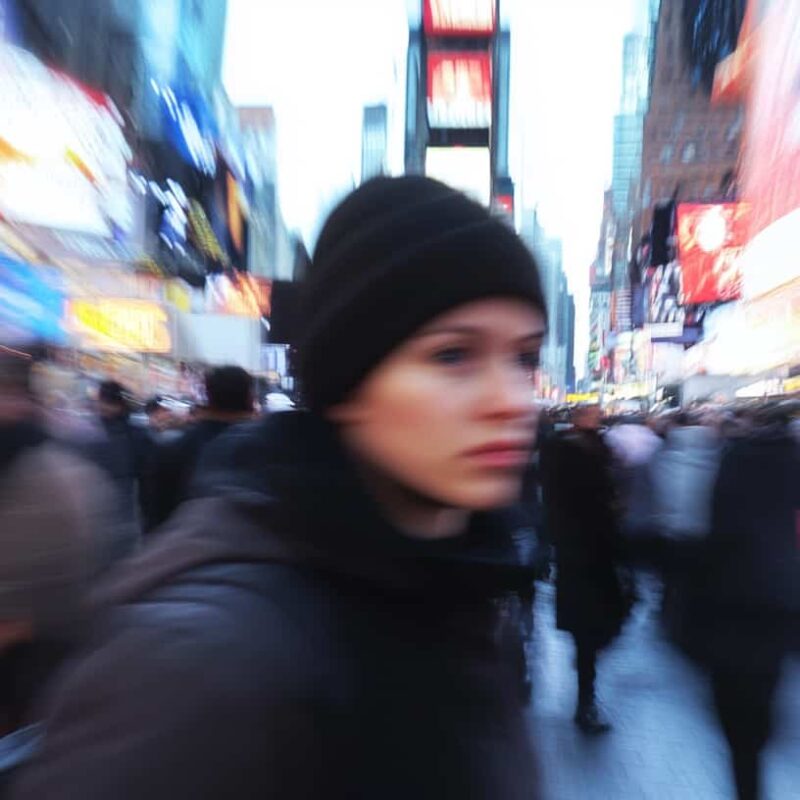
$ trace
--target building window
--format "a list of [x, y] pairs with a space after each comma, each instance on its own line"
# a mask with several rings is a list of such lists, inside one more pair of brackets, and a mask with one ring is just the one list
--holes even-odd
[[694, 142], [687, 142], [682, 149], [681, 158], [682, 163], [687, 164], [694, 162], [697, 157], [697, 148]]
[[743, 111], [740, 109], [735, 119], [727, 129], [726, 138], [729, 143], [734, 142], [741, 132], [743, 125]]
[[672, 145], [669, 144], [662, 147], [659, 160], [663, 164], [669, 164], [672, 160], [674, 151]]

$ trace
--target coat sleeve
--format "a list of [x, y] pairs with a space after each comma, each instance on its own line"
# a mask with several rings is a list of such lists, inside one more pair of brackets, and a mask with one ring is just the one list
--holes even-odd
[[[289, 680], [289, 659], [275, 647], [273, 663], [239, 647], [215, 633], [201, 634], [210, 627], [207, 618], [200, 630], [193, 624], [127, 625], [74, 666], [55, 689], [47, 718], [43, 748], [12, 789], [12, 800], [85, 800], [92, 797], [119, 800], [237, 797], [314, 797], [313, 716], [299, 697], [308, 693], [297, 679]], [[218, 620], [211, 620], [210, 629], [218, 628]]]

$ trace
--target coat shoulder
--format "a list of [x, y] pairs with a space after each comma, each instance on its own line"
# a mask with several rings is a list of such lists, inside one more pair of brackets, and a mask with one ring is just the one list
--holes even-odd
[[301, 779], [286, 759], [311, 747], [314, 739], [311, 708], [336, 702], [330, 666], [311, 613], [294, 614], [290, 609], [293, 595], [305, 596], [306, 606], [313, 605], [302, 575], [292, 568], [268, 564], [230, 564], [194, 569], [139, 600], [114, 608], [99, 626], [93, 644], [63, 675], [44, 707], [49, 721], [43, 751], [23, 780], [16, 798], [50, 797], [56, 787], [68, 787], [60, 797], [162, 798], [181, 796], [218, 796], [208, 788], [215, 785], [224, 797], [225, 786], [240, 785], [245, 774], [253, 791], [279, 790], [284, 779], [293, 783]]

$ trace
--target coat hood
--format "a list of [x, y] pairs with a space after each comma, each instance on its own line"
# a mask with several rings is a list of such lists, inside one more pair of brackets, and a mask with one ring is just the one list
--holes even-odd
[[182, 507], [141, 555], [131, 561], [111, 585], [97, 595], [101, 603], [131, 601], [186, 571], [214, 564], [266, 562], [301, 566], [314, 571], [369, 582], [377, 590], [427, 596], [434, 594], [478, 596], [496, 595], [530, 585], [534, 574], [518, 558], [504, 512], [475, 514], [467, 531], [457, 538], [425, 542], [401, 534], [389, 524], [362, 485], [331, 424], [308, 412], [288, 412], [228, 431], [207, 448], [197, 472], [192, 501]]

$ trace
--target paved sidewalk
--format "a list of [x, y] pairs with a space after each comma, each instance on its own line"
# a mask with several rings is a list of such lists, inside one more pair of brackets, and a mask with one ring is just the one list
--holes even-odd
[[[594, 739], [583, 737], [572, 723], [576, 693], [571, 638], [554, 628], [553, 586], [539, 583], [536, 611], [536, 626], [530, 649], [534, 694], [530, 709], [530, 721], [538, 750], [546, 800], [727, 800], [734, 797], [724, 740], [716, 726], [704, 677], [661, 638], [654, 610], [656, 601], [653, 595], [638, 605], [621, 638], [601, 657], [598, 672], [598, 695], [615, 727], [609, 735]], [[800, 800], [800, 665], [794, 661], [786, 671], [780, 693], [777, 731], [766, 757], [766, 800]]]

